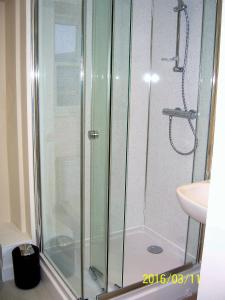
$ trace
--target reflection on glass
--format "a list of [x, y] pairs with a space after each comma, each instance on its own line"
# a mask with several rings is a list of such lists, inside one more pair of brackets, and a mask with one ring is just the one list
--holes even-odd
[[73, 53], [75, 54], [76, 44], [76, 26], [72, 25], [56, 24], [55, 25], [55, 54], [58, 55], [62, 54]]

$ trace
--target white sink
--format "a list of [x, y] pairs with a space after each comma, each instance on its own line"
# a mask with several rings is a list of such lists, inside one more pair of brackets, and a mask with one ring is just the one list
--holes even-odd
[[193, 184], [186, 185], [179, 187], [178, 187], [176, 191], [178, 199], [182, 208], [185, 212], [187, 214], [194, 219], [201, 223], [205, 224], [206, 222], [207, 210], [208, 206], [209, 182], [210, 181], [202, 181], [204, 182], [191, 183]]

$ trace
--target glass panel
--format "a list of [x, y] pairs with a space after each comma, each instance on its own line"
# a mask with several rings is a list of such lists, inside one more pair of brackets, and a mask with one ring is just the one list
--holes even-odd
[[102, 289], [106, 290], [107, 282], [107, 256], [108, 215], [108, 183], [109, 161], [109, 128], [110, 106], [110, 72], [111, 68], [110, 64], [111, 58], [111, 16], [112, 0], [93, 0], [93, 40], [92, 49], [93, 57], [92, 68], [93, 72], [92, 89], [92, 109], [91, 113], [92, 123], [92, 130], [96, 130], [99, 134], [98, 138], [91, 140], [91, 190], [90, 209], [91, 213], [90, 239], [90, 271], [97, 280]]
[[126, 175], [127, 130], [129, 93], [129, 69], [130, 47], [130, 38], [131, 0], [114, 0], [113, 50], [112, 71], [112, 86], [111, 121], [111, 132], [110, 151], [111, 155], [110, 178], [110, 211], [109, 218], [110, 222], [109, 241], [109, 273], [108, 275], [109, 289], [113, 289], [115, 286], [122, 286], [123, 264], [123, 250], [125, 197]]
[[46, 256], [77, 295], [81, 295], [81, 249], [80, 174], [80, 157], [81, 107], [81, 81], [80, 76], [82, 55], [81, 51], [82, 39], [82, 0], [66, 1], [39, 0], [39, 88], [40, 134], [41, 180], [42, 219], [43, 233], [43, 251]]
[[[202, 39], [201, 60], [200, 75], [200, 79], [198, 107], [199, 116], [197, 124], [197, 135], [200, 137], [194, 160], [193, 181], [200, 181], [205, 179], [205, 173], [207, 152], [208, 134], [210, 114], [211, 102], [212, 86], [214, 54], [215, 40], [216, 18], [216, 9], [217, 5], [216, 1], [205, 0], [204, 3], [203, 26]], [[195, 262], [197, 254], [198, 240], [199, 227], [199, 223], [192, 219], [190, 219], [189, 226], [186, 255], [186, 262]]]

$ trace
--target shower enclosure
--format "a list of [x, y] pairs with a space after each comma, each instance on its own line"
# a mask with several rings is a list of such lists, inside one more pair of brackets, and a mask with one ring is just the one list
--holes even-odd
[[210, 131], [213, 127], [212, 118], [214, 99], [216, 42], [220, 1], [206, 1], [125, 0], [32, 0], [33, 23], [35, 87], [34, 100], [34, 137], [36, 178], [37, 236], [42, 254], [76, 296], [83, 298], [94, 299], [96, 295], [115, 290], [142, 280], [145, 273], [162, 273], [191, 262], [196, 263], [200, 258], [200, 248], [203, 230], [202, 225], [191, 219], [182, 211], [176, 198], [176, 188], [184, 183], [203, 180], [209, 177], [210, 147]]

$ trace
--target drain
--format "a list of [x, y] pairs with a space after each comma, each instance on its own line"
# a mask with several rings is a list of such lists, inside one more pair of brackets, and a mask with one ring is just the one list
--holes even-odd
[[153, 254], [159, 254], [163, 252], [163, 251], [162, 247], [156, 245], [152, 245], [148, 247], [147, 250], [149, 252]]

